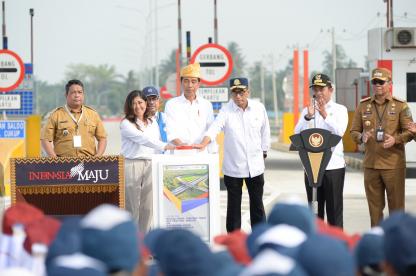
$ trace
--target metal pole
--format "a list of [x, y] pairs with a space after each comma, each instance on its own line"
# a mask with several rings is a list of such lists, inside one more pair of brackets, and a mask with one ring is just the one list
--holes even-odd
[[393, 22], [393, 0], [389, 0], [390, 8], [389, 6], [390, 12], [390, 28], [393, 28], [394, 27]]
[[264, 105], [265, 103], [265, 97], [264, 80], [264, 70], [263, 61], [261, 61], [260, 64], [260, 77], [261, 93], [261, 100]]
[[393, 22], [393, 0], [384, 0], [385, 3], [386, 1], [387, 10], [386, 14], [386, 18], [387, 28], [392, 28], [394, 27]]
[[152, 50], [152, 46], [154, 41], [153, 39], [153, 35], [154, 35], [152, 30], [153, 26], [152, 13], [152, 0], [149, 0], [149, 13], [148, 17], [149, 17], [148, 21], [150, 26], [149, 35], [148, 48], [149, 46], [149, 53], [148, 57], [150, 70], [149, 68], [149, 83], [150, 85], [154, 85], [154, 54]]
[[[5, 1], [2, 1], [2, 14], [3, 20], [2, 27], [3, 45], [3, 49], [8, 49], [6, 32], [5, 15]], [[3, 116], [3, 120], [7, 120], [7, 117], [6, 110], [3, 110], [2, 114]], [[7, 92], [2, 92], [2, 94], [5, 94]]]
[[34, 54], [33, 47], [34, 49], [33, 38], [33, 22], [34, 10], [32, 7], [30, 10], [29, 8], [30, 20], [30, 35], [31, 39], [30, 37], [31, 45], [31, 59], [32, 69], [33, 67], [33, 60]]
[[155, 18], [154, 22], [155, 26], [155, 86], [158, 87], [159, 87], [159, 70], [158, 51], [158, 3], [157, 5], [158, 1], [156, 0], [154, 1], [155, 5]]
[[308, 51], [309, 50], [305, 49], [303, 51], [303, 76], [304, 80], [303, 93], [303, 107], [305, 107], [309, 105], [309, 58]]
[[294, 50], [293, 57], [293, 109], [294, 121], [294, 125], [296, 125], [298, 120], [299, 114], [299, 52], [297, 48]]
[[176, 90], [178, 97], [181, 93], [181, 91], [180, 86], [181, 88], [180, 81], [180, 70], [182, 67], [182, 43], [181, 39], [182, 35], [181, 20], [181, 0], [178, 0], [178, 48], [176, 56], [177, 66], [176, 71], [176, 84], [177, 92]]
[[[277, 95], [275, 69], [275, 62], [273, 54], [272, 55], [272, 85], [273, 101], [273, 105], [275, 124], [274, 124], [277, 129], [279, 128], [279, 124], [278, 109], [278, 105], [277, 100], [278, 102]], [[279, 134], [280, 133], [277, 133], [277, 137]]]
[[179, 59], [179, 63], [180, 69], [182, 66], [182, 39], [181, 41], [182, 35], [181, 18], [181, 0], [178, 0], [178, 41]]
[[2, 29], [3, 45], [3, 49], [8, 49], [8, 42], [6, 34], [6, 30], [5, 15], [5, 1], [2, 1], [2, 18], [3, 16]]
[[191, 58], [191, 33], [192, 32], [188, 31], [186, 33], [186, 51], [187, 63], [190, 64]]
[[[335, 38], [335, 30], [333, 26], [332, 28], [332, 82], [335, 86], [336, 84], [336, 78], [335, 73], [336, 75], [337, 59], [336, 47]], [[333, 93], [332, 98], [334, 101], [336, 98], [336, 88]]]
[[332, 80], [334, 84], [335, 82], [335, 73], [336, 67], [337, 55], [336, 51], [335, 34], [335, 30], [333, 26], [331, 31], [332, 43]]
[[218, 28], [217, 11], [217, 0], [214, 0], [214, 43], [218, 44]]

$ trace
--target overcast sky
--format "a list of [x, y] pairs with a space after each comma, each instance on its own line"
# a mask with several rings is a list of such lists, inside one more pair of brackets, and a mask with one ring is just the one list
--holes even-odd
[[[66, 66], [71, 63], [100, 64], [115, 65], [118, 72], [124, 74], [129, 70], [138, 70], [155, 63], [155, 59], [165, 59], [178, 44], [177, 17], [177, 0], [6, 0], [6, 21], [9, 49], [18, 53], [26, 63], [30, 61], [30, 23], [29, 8], [35, 8], [34, 25], [34, 67], [36, 78], [53, 83], [63, 80]], [[276, 58], [278, 68], [283, 68], [292, 54], [292, 47], [297, 46], [300, 50], [309, 45], [311, 70], [320, 70], [322, 62], [322, 51], [331, 49], [331, 36], [328, 30], [335, 27], [336, 42], [343, 45], [348, 55], [362, 67], [367, 53], [367, 29], [386, 26], [386, 6], [383, 0], [218, 0], [219, 44], [226, 46], [231, 40], [238, 43], [248, 63], [263, 59], [271, 64], [269, 56], [272, 52]], [[209, 36], [213, 36], [213, 0], [182, 0], [182, 19], [183, 41], [185, 45], [185, 31], [191, 31], [192, 39], [192, 50], [207, 42]], [[394, 0], [395, 26], [416, 26], [416, 0]], [[156, 34], [159, 39], [155, 48], [155, 38]], [[157, 14], [157, 26], [154, 19]]]

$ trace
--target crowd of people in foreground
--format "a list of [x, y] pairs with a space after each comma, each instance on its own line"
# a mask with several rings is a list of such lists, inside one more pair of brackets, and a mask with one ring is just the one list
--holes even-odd
[[340, 228], [328, 225], [314, 215], [308, 207], [296, 199], [290, 198], [277, 203], [272, 209], [267, 218], [267, 222], [257, 224], [249, 235], [239, 230], [214, 237], [211, 247], [190, 231], [183, 229], [154, 229], [143, 236], [138, 230], [129, 213], [112, 205], [101, 205], [92, 210], [83, 217], [72, 217], [61, 221], [45, 215], [42, 211], [26, 203], [18, 203], [4, 211], [0, 241], [0, 275], [8, 276], [45, 275], [74, 275], [78, 276], [113, 275], [179, 275], [183, 276], [214, 275], [290, 275], [294, 276], [313, 275], [321, 276], [350, 275], [416, 275], [416, 217], [403, 212], [393, 213], [378, 226], [361, 235], [348, 235]]

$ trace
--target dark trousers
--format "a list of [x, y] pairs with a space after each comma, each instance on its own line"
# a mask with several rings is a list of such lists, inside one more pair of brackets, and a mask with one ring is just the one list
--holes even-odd
[[[317, 189], [318, 211], [318, 215], [321, 219], [325, 219], [325, 210], [326, 208], [327, 221], [329, 224], [343, 228], [343, 193], [345, 174], [345, 168], [339, 168], [341, 169], [326, 170], [323, 177], [322, 185]], [[312, 189], [309, 185], [308, 180], [305, 173], [305, 185], [307, 194], [308, 202], [311, 203], [312, 201]]]
[[265, 214], [264, 207], [262, 199], [263, 195], [264, 179], [264, 174], [255, 177], [243, 178], [237, 178], [224, 175], [224, 183], [227, 189], [227, 196], [228, 200], [227, 205], [227, 211], [226, 226], [227, 232], [231, 232], [237, 229], [241, 229], [241, 212], [242, 190], [243, 180], [245, 181], [247, 188], [249, 196], [250, 204], [250, 216], [251, 226], [261, 222], [265, 221]]

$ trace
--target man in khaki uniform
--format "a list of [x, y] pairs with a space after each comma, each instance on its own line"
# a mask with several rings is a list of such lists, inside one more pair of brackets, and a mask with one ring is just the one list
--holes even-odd
[[[65, 85], [66, 93], [66, 105], [55, 109], [51, 114], [41, 133], [41, 139], [42, 147], [50, 157], [66, 157], [99, 156], [103, 155], [107, 143], [105, 130], [101, 120], [97, 112], [90, 107], [83, 105], [84, 99], [84, 87], [82, 82], [78, 80], [71, 80]], [[98, 142], [98, 147], [96, 147], [95, 137]]]
[[416, 123], [414, 122], [410, 123], [408, 125], [409, 132], [410, 130], [414, 135], [414, 139], [416, 142]]
[[364, 170], [364, 180], [366, 195], [368, 203], [371, 221], [371, 226], [377, 225], [383, 218], [383, 210], [385, 206], [385, 190], [387, 194], [389, 212], [399, 209], [404, 209], [406, 159], [405, 156], [405, 144], [412, 139], [412, 133], [407, 129], [409, 124], [412, 120], [411, 112], [406, 102], [391, 96], [391, 72], [384, 68], [377, 68], [372, 71], [371, 81], [373, 90], [373, 96], [363, 99], [356, 109], [350, 132], [355, 142], [359, 144], [365, 143]]

